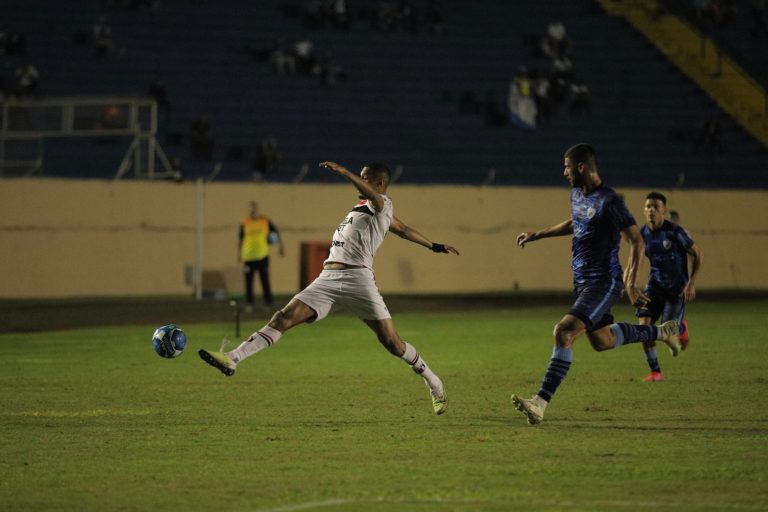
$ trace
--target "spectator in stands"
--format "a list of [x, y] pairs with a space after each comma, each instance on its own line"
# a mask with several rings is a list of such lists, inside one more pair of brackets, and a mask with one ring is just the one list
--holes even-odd
[[525, 66], [519, 67], [514, 79], [514, 83], [516, 86], [519, 94], [524, 97], [528, 97], [532, 96], [532, 82], [527, 69]]
[[551, 85], [549, 79], [545, 76], [541, 76], [535, 81], [534, 92], [534, 101], [536, 106], [537, 116], [537, 125], [544, 125], [549, 124], [552, 110], [552, 100], [550, 96], [550, 91]]
[[277, 140], [271, 133], [260, 140], [257, 150], [256, 158], [254, 164], [254, 168], [257, 172], [265, 174], [274, 174], [279, 172], [280, 168], [280, 164], [282, 157]]
[[15, 74], [17, 85], [17, 93], [20, 97], [27, 96], [33, 96], [38, 94], [39, 80], [39, 73], [36, 67], [30, 62], [26, 62], [25, 64], [20, 66], [15, 70]]
[[567, 98], [570, 91], [570, 83], [563, 78], [555, 76], [554, 73], [550, 72], [549, 79], [550, 84], [549, 93], [549, 97], [554, 110], [562, 104], [564, 103]]
[[182, 160], [178, 157], [173, 157], [170, 162], [170, 175], [169, 179], [178, 182], [183, 182], [182, 164]]
[[341, 29], [346, 30], [349, 28], [349, 18], [346, 0], [332, 0], [333, 4], [332, 9], [332, 16], [334, 25], [337, 29]]
[[326, 17], [325, 8], [322, 0], [311, 0], [305, 4], [301, 10], [302, 19], [304, 27], [310, 29], [320, 28], [325, 25]]
[[312, 41], [306, 38], [303, 38], [296, 41], [293, 45], [293, 54], [295, 57], [297, 70], [304, 74], [310, 74], [314, 64], [314, 45]]
[[736, 9], [734, 0], [696, 0], [694, 3], [696, 7], [697, 14], [700, 18], [711, 21], [716, 27], [720, 28], [728, 26], [732, 21], [736, 13]]
[[719, 120], [717, 115], [714, 115], [705, 122], [693, 145], [693, 152], [697, 153], [701, 150], [707, 153], [722, 152], [721, 128]]
[[400, 0], [397, 9], [397, 15], [400, 26], [403, 30], [411, 32], [416, 32], [418, 28], [416, 20], [416, 16], [414, 6], [410, 0]]
[[588, 86], [582, 81], [576, 81], [571, 84], [571, 101], [570, 110], [573, 115], [584, 115], [589, 116], [591, 112], [591, 106], [589, 90]]
[[751, 10], [752, 24], [751, 30], [750, 32], [752, 37], [758, 39], [764, 37], [768, 37], [768, 24], [766, 21], [766, 5], [768, 2], [765, 0], [752, 0]]
[[23, 34], [14, 32], [5, 28], [0, 28], [0, 55], [5, 55], [9, 56], [18, 55], [25, 55], [26, 51], [25, 38]]
[[108, 25], [104, 16], [100, 16], [97, 21], [93, 26], [90, 39], [90, 43], [93, 49], [96, 51], [97, 55], [108, 55], [113, 56], [121, 54], [122, 50], [118, 49], [112, 37], [111, 27]]
[[270, 55], [270, 60], [272, 64], [274, 72], [278, 75], [294, 75], [296, 72], [296, 58], [293, 49], [283, 41], [277, 41]]
[[536, 126], [537, 113], [535, 101], [533, 97], [532, 83], [526, 67], [520, 67], [517, 74], [510, 84], [507, 101], [507, 104], [510, 122], [514, 125], [528, 129], [534, 129]]
[[380, 1], [377, 13], [378, 29], [389, 32], [394, 30], [396, 26], [398, 17], [397, 5], [392, 1]]
[[193, 159], [199, 160], [210, 161], [213, 157], [213, 151], [215, 147], [215, 139], [211, 134], [208, 115], [203, 113], [192, 123], [191, 130], [191, 137], [190, 141]]
[[165, 83], [163, 80], [156, 80], [149, 87], [147, 94], [150, 98], [154, 99], [157, 105], [158, 111], [165, 113], [166, 120], [170, 118], [171, 112], [171, 105], [167, 95]]
[[669, 218], [670, 222], [674, 224], [679, 225], [680, 219], [679, 212], [675, 210], [670, 210], [669, 213]]
[[316, 74], [320, 76], [324, 85], [332, 86], [336, 84], [340, 81], [346, 80], [347, 76], [343, 68], [339, 65], [335, 63], [334, 57], [332, 52], [328, 50], [321, 52], [320, 56], [315, 63]]
[[562, 56], [553, 60], [552, 65], [551, 75], [556, 79], [562, 79], [569, 81], [573, 76], [573, 65], [570, 59], [566, 56]]
[[540, 50], [543, 55], [552, 59], [561, 59], [568, 55], [570, 48], [570, 42], [566, 34], [566, 29], [564, 25], [561, 21], [556, 21], [548, 25], [547, 32], [540, 40]]
[[442, 0], [429, 0], [426, 9], [426, 21], [428, 30], [432, 32], [441, 33], [443, 29], [443, 19]]

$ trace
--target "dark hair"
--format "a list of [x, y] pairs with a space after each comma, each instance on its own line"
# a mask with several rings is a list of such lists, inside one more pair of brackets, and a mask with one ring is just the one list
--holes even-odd
[[391, 172], [389, 168], [383, 163], [379, 162], [371, 162], [363, 166], [366, 168], [377, 176], [384, 178], [385, 185], [389, 185], [391, 177]]
[[665, 196], [661, 193], [659, 192], [653, 191], [649, 193], [648, 193], [646, 197], [646, 200], [659, 200], [665, 205], [667, 204], [667, 200]]
[[571, 159], [573, 163], [577, 165], [580, 163], [588, 164], [591, 160], [596, 161], [596, 153], [594, 149], [591, 145], [584, 143], [579, 143], [569, 148], [565, 153], [565, 158]]

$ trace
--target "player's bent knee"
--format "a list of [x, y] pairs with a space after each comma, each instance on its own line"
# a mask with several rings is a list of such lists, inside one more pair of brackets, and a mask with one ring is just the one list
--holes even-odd
[[572, 345], [576, 337], [577, 332], [570, 328], [566, 325], [561, 322], [555, 325], [553, 332], [557, 345], [563, 347], [568, 347]]
[[287, 314], [282, 310], [279, 310], [274, 313], [269, 323], [270, 326], [282, 332], [284, 332], [292, 327], [295, 323], [295, 322], [291, 315]]

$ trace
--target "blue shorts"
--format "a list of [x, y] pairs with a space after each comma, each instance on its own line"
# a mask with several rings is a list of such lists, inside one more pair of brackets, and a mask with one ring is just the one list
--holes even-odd
[[683, 294], [668, 291], [658, 287], [651, 286], [647, 286], [644, 293], [651, 299], [646, 309], [636, 309], [636, 317], [649, 317], [655, 324], [660, 318], [662, 323], [671, 320], [676, 320], [680, 325], [684, 317], [685, 307], [685, 300]]
[[621, 279], [617, 277], [613, 280], [579, 285], [574, 288], [575, 302], [568, 312], [583, 322], [586, 326], [587, 332], [591, 332], [613, 323], [613, 316], [611, 312], [612, 305], [620, 298], [623, 287]]

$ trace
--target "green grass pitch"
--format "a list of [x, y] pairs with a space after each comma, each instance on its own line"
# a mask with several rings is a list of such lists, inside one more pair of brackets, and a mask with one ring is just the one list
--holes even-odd
[[[344, 313], [289, 332], [276, 346], [246, 361], [229, 379], [198, 359], [197, 348], [218, 348], [218, 339], [234, 330], [231, 324], [183, 325], [190, 341], [186, 353], [172, 361], [155, 356], [149, 339], [156, 325], [0, 335], [0, 511], [231, 511], [254, 512], [393, 510], [402, 511], [660, 511], [768, 510], [768, 348], [766, 300], [701, 302], [689, 306], [692, 345], [676, 360], [659, 347], [666, 382], [642, 383], [647, 368], [638, 344], [603, 353], [593, 352], [584, 338], [577, 341], [573, 366], [540, 425], [532, 428], [509, 404], [510, 393], [534, 394], [550, 357], [552, 328], [566, 308], [550, 307], [443, 313], [394, 313], [398, 329], [445, 381], [450, 400], [449, 411], [442, 417], [432, 415], [427, 389], [405, 363], [385, 353], [365, 325]], [[632, 320], [630, 309], [623, 305], [614, 311], [618, 319]], [[244, 331], [256, 330], [262, 322], [249, 322]]]

